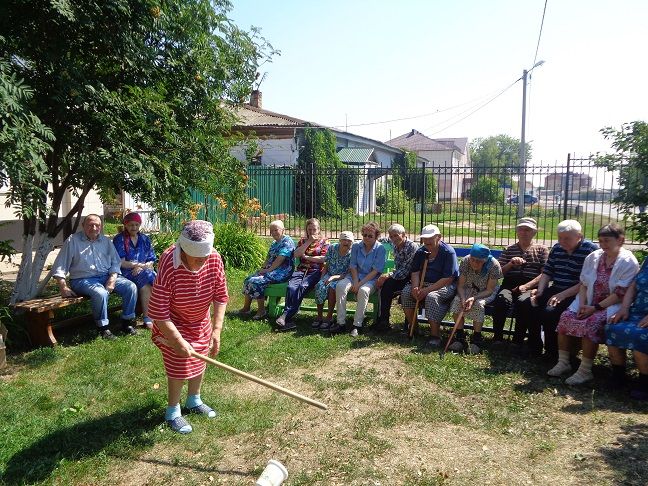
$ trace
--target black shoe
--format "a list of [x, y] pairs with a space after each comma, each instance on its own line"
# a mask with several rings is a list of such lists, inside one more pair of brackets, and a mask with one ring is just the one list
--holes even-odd
[[130, 320], [122, 319], [122, 332], [126, 335], [136, 335], [137, 331], [134, 326], [134, 320]]
[[334, 333], [338, 333], [345, 332], [346, 330], [346, 324], [341, 324], [335, 323], [329, 328], [329, 332]]
[[107, 340], [115, 340], [116, 336], [109, 330], [108, 326], [104, 326], [104, 327], [99, 328], [99, 334], [102, 339]]

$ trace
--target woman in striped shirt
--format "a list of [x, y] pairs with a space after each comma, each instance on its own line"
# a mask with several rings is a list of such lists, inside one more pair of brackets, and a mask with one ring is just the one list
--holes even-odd
[[[203, 403], [199, 396], [206, 363], [190, 356], [192, 351], [215, 356], [220, 349], [220, 337], [228, 295], [222, 258], [213, 248], [214, 233], [211, 222], [196, 220], [186, 223], [177, 242], [162, 254], [158, 270], [158, 275], [154, 283], [148, 314], [154, 321], [152, 339], [161, 351], [168, 381], [168, 405], [165, 417], [167, 423], [174, 431], [187, 434], [193, 429], [181, 414], [179, 403], [184, 381], [188, 380], [188, 397], [185, 405], [188, 412], [204, 415], [212, 418], [217, 415], [213, 409]], [[210, 318], [210, 305], [213, 310]]]

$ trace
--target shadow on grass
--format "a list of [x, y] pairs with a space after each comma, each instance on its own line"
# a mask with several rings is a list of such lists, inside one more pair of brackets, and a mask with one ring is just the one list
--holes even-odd
[[622, 427], [622, 431], [615, 441], [610, 444], [603, 446], [600, 450], [600, 455], [610, 466], [614, 472], [615, 478], [615, 484], [632, 485], [643, 485], [648, 484], [648, 461], [645, 460], [648, 455], [648, 424], [631, 424]]
[[256, 478], [259, 475], [253, 470], [246, 471], [238, 470], [233, 470], [217, 469], [213, 467], [205, 466], [199, 466], [192, 464], [186, 464], [176, 461], [166, 461], [158, 459], [139, 459], [139, 462], [155, 465], [167, 466], [176, 469], [180, 468], [195, 471], [220, 475], [230, 475], [235, 476]]
[[153, 441], [149, 434], [160, 422], [159, 409], [158, 405], [150, 404], [148, 406], [120, 411], [107, 416], [73, 425], [56, 431], [47, 435], [15, 454], [8, 460], [4, 474], [0, 479], [0, 483], [10, 485], [33, 483], [47, 480], [62, 461], [77, 461], [103, 454], [123, 455], [127, 452], [123, 449], [128, 449], [153, 445]]

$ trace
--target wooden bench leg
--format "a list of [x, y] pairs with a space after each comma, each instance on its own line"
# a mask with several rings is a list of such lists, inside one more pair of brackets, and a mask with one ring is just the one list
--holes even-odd
[[27, 329], [33, 346], [41, 347], [44, 346], [53, 346], [57, 344], [57, 340], [54, 336], [51, 323], [55, 313], [52, 310], [40, 313], [32, 312], [27, 312], [26, 317]]

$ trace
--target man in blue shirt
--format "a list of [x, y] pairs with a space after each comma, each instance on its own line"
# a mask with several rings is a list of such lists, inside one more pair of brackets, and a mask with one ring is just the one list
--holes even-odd
[[520, 296], [516, 322], [516, 335], [523, 337], [524, 331], [528, 328], [529, 335], [528, 339], [529, 349], [533, 355], [541, 355], [543, 347], [540, 330], [544, 331], [544, 346], [546, 358], [553, 361], [557, 360], [558, 353], [556, 327], [562, 312], [567, 309], [574, 299], [578, 292], [580, 284], [580, 275], [584, 259], [599, 246], [583, 238], [581, 224], [574, 220], [565, 220], [558, 224], [558, 243], [553, 246], [542, 272], [537, 288]]
[[[90, 214], [84, 218], [82, 226], [83, 231], [71, 235], [66, 241], [53, 265], [53, 276], [57, 281], [61, 295], [66, 298], [81, 295], [90, 297], [93, 316], [102, 338], [110, 340], [115, 339], [108, 326], [108, 295], [114, 291], [122, 297], [122, 329], [125, 334], [137, 334], [134, 326], [135, 310], [137, 299], [137, 286], [133, 283], [120, 275], [120, 258], [111, 240], [102, 234], [102, 220], [97, 214]], [[66, 277], [69, 272], [70, 286], [67, 285]]]

